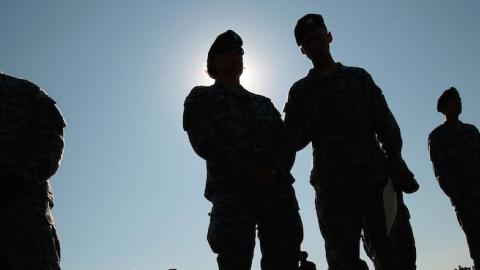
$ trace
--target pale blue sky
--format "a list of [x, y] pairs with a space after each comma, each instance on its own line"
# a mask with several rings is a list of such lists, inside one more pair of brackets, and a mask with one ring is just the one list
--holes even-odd
[[[53, 1], [0, 1], [0, 67], [5, 73], [35, 82], [47, 91], [59, 104], [67, 120], [65, 156], [62, 166], [52, 181], [56, 197], [55, 215], [62, 244], [62, 267], [71, 270], [134, 270], [147, 270], [176, 268], [180, 270], [215, 269], [216, 263], [206, 239], [210, 203], [203, 198], [205, 179], [205, 163], [192, 151], [181, 125], [184, 98], [193, 86], [212, 83], [204, 73], [207, 51], [216, 36], [227, 29], [234, 29], [244, 40], [246, 70], [243, 83], [247, 89], [270, 97], [281, 111], [291, 84], [306, 74], [311, 65], [297, 48], [293, 36], [293, 28], [298, 18], [307, 13], [322, 13], [333, 35], [332, 52], [335, 59], [346, 65], [360, 66], [368, 70], [382, 89], [401, 127], [404, 140], [404, 157], [421, 184], [421, 191], [406, 198], [417, 243], [419, 269], [451, 270], [458, 264], [471, 265], [466, 242], [448, 199], [441, 191], [434, 178], [427, 150], [428, 132], [442, 122], [442, 116], [435, 111], [436, 99], [443, 90], [453, 85], [460, 90], [464, 104], [463, 120], [479, 126], [480, 77], [479, 72], [480, 3], [474, 0], [388, 1], [247, 1]], [[308, 250], [319, 269], [326, 269], [323, 242], [319, 231], [313, 204], [314, 194], [308, 182], [311, 159], [311, 148], [299, 152], [293, 172], [305, 230], [304, 249]], [[257, 251], [253, 269], [259, 269]]]

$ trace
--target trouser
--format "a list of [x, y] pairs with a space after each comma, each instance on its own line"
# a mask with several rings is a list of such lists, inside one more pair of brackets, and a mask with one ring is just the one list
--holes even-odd
[[17, 200], [8, 202], [2, 214], [5, 219], [0, 226], [0, 265], [0, 269], [11, 270], [60, 270], [60, 247], [52, 215], [47, 201], [28, 198], [23, 198]]
[[400, 192], [398, 203], [398, 211], [395, 223], [393, 229], [392, 236], [395, 249], [400, 258], [402, 265], [405, 270], [416, 270], [416, 249], [415, 240], [412, 227], [410, 223], [410, 215], [407, 207], [404, 203], [402, 194]]
[[476, 268], [480, 267], [480, 198], [474, 198], [467, 201], [456, 203], [455, 208], [458, 220], [462, 228], [465, 233], [471, 257], [474, 262]]
[[[416, 270], [416, 250], [414, 237], [412, 228], [409, 220], [410, 216], [408, 209], [404, 203], [402, 193], [397, 193], [397, 207], [398, 209], [395, 222], [390, 233], [390, 238], [393, 243], [394, 250], [400, 259], [404, 270]], [[368, 237], [364, 235], [362, 239], [366, 253], [371, 258], [375, 265], [377, 265], [376, 260], [379, 260], [378, 254], [382, 254], [374, 250], [371, 242], [376, 239], [368, 239]], [[377, 218], [383, 219], [383, 216]]]
[[300, 257], [300, 245], [303, 239], [303, 230], [294, 191], [291, 185], [279, 186], [261, 201], [252, 200], [251, 196], [230, 193], [215, 195], [211, 198], [213, 205], [210, 215], [210, 223], [207, 238], [213, 252], [218, 254], [217, 259], [219, 270], [250, 270], [255, 244], [255, 233], [257, 227], [262, 256], [261, 265], [262, 270], [296, 270], [298, 266]]
[[362, 229], [368, 238], [376, 240], [372, 242], [374, 249], [378, 251], [378, 257], [377, 266], [381, 269], [395, 270], [400, 269], [400, 260], [394, 251], [391, 240], [387, 237], [385, 224], [383, 219], [379, 222], [378, 215], [383, 213], [383, 187], [368, 183], [366, 178], [359, 175], [340, 173], [335, 175], [331, 175], [315, 182], [316, 198], [315, 202], [320, 229], [325, 242], [326, 257], [330, 270], [353, 270], [364, 269], [365, 265], [359, 257], [360, 240]]

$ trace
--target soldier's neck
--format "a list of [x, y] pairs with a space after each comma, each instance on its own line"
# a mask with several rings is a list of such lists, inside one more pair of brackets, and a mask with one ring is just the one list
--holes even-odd
[[240, 86], [240, 81], [238, 77], [220, 77], [215, 80], [215, 84], [228, 88], [239, 86]]
[[459, 115], [451, 115], [447, 114], [445, 117], [445, 123], [450, 126], [458, 126], [460, 124]]
[[322, 77], [327, 76], [335, 72], [337, 65], [331, 56], [332, 55], [328, 55], [325, 59], [321, 59], [315, 60], [312, 61], [313, 65], [313, 70], [318, 74], [322, 76]]

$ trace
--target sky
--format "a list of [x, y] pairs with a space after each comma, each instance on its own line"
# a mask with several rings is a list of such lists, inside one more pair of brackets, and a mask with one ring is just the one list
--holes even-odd
[[[406, 196], [417, 246], [418, 269], [450, 270], [459, 265], [471, 265], [465, 238], [448, 199], [436, 182], [428, 155], [427, 138], [430, 131], [444, 121], [436, 110], [436, 100], [443, 90], [455, 85], [460, 92], [464, 107], [461, 117], [464, 122], [480, 126], [479, 87], [480, 2], [474, 0], [336, 1], [158, 1], [94, 0], [72, 1], [48, 0], [0, 0], [0, 68], [4, 73], [35, 82], [56, 100], [66, 119], [65, 150], [61, 168], [51, 180], [56, 197], [54, 213], [61, 242], [63, 269], [76, 270], [148, 270], [176, 268], [180, 270], [216, 269], [216, 260], [206, 240], [211, 205], [203, 196], [206, 174], [204, 161], [194, 153], [182, 128], [183, 101], [193, 86], [213, 84], [205, 73], [207, 52], [215, 37], [230, 28], [243, 38], [245, 69], [241, 82], [248, 90], [270, 97], [278, 110], [282, 110], [291, 84], [306, 75], [311, 64], [296, 45], [293, 34], [296, 21], [306, 13], [322, 13], [334, 40], [330, 47], [334, 59], [346, 65], [365, 68], [381, 88], [401, 128], [404, 142], [403, 155], [422, 187], [416, 194]], [[308, 182], [311, 165], [311, 147], [299, 152], [292, 172], [296, 179], [295, 187], [304, 225], [305, 239], [302, 245], [319, 269], [326, 269], [324, 246], [315, 214], [313, 189]], [[257, 247], [252, 269], [259, 269], [260, 254]]]

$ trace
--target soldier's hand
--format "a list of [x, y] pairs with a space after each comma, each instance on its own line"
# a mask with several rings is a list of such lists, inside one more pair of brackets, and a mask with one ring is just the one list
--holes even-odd
[[394, 166], [392, 169], [391, 167], [391, 171], [390, 175], [393, 180], [395, 189], [396, 191], [408, 193], [412, 193], [416, 192], [419, 188], [419, 184], [418, 183], [414, 177], [413, 173], [409, 170], [405, 163]]
[[265, 197], [265, 195], [269, 193], [269, 192], [272, 188], [273, 187], [276, 180], [276, 171], [268, 168], [256, 167], [254, 167], [251, 172], [252, 180], [253, 191], [256, 198], [257, 199], [261, 199]]

